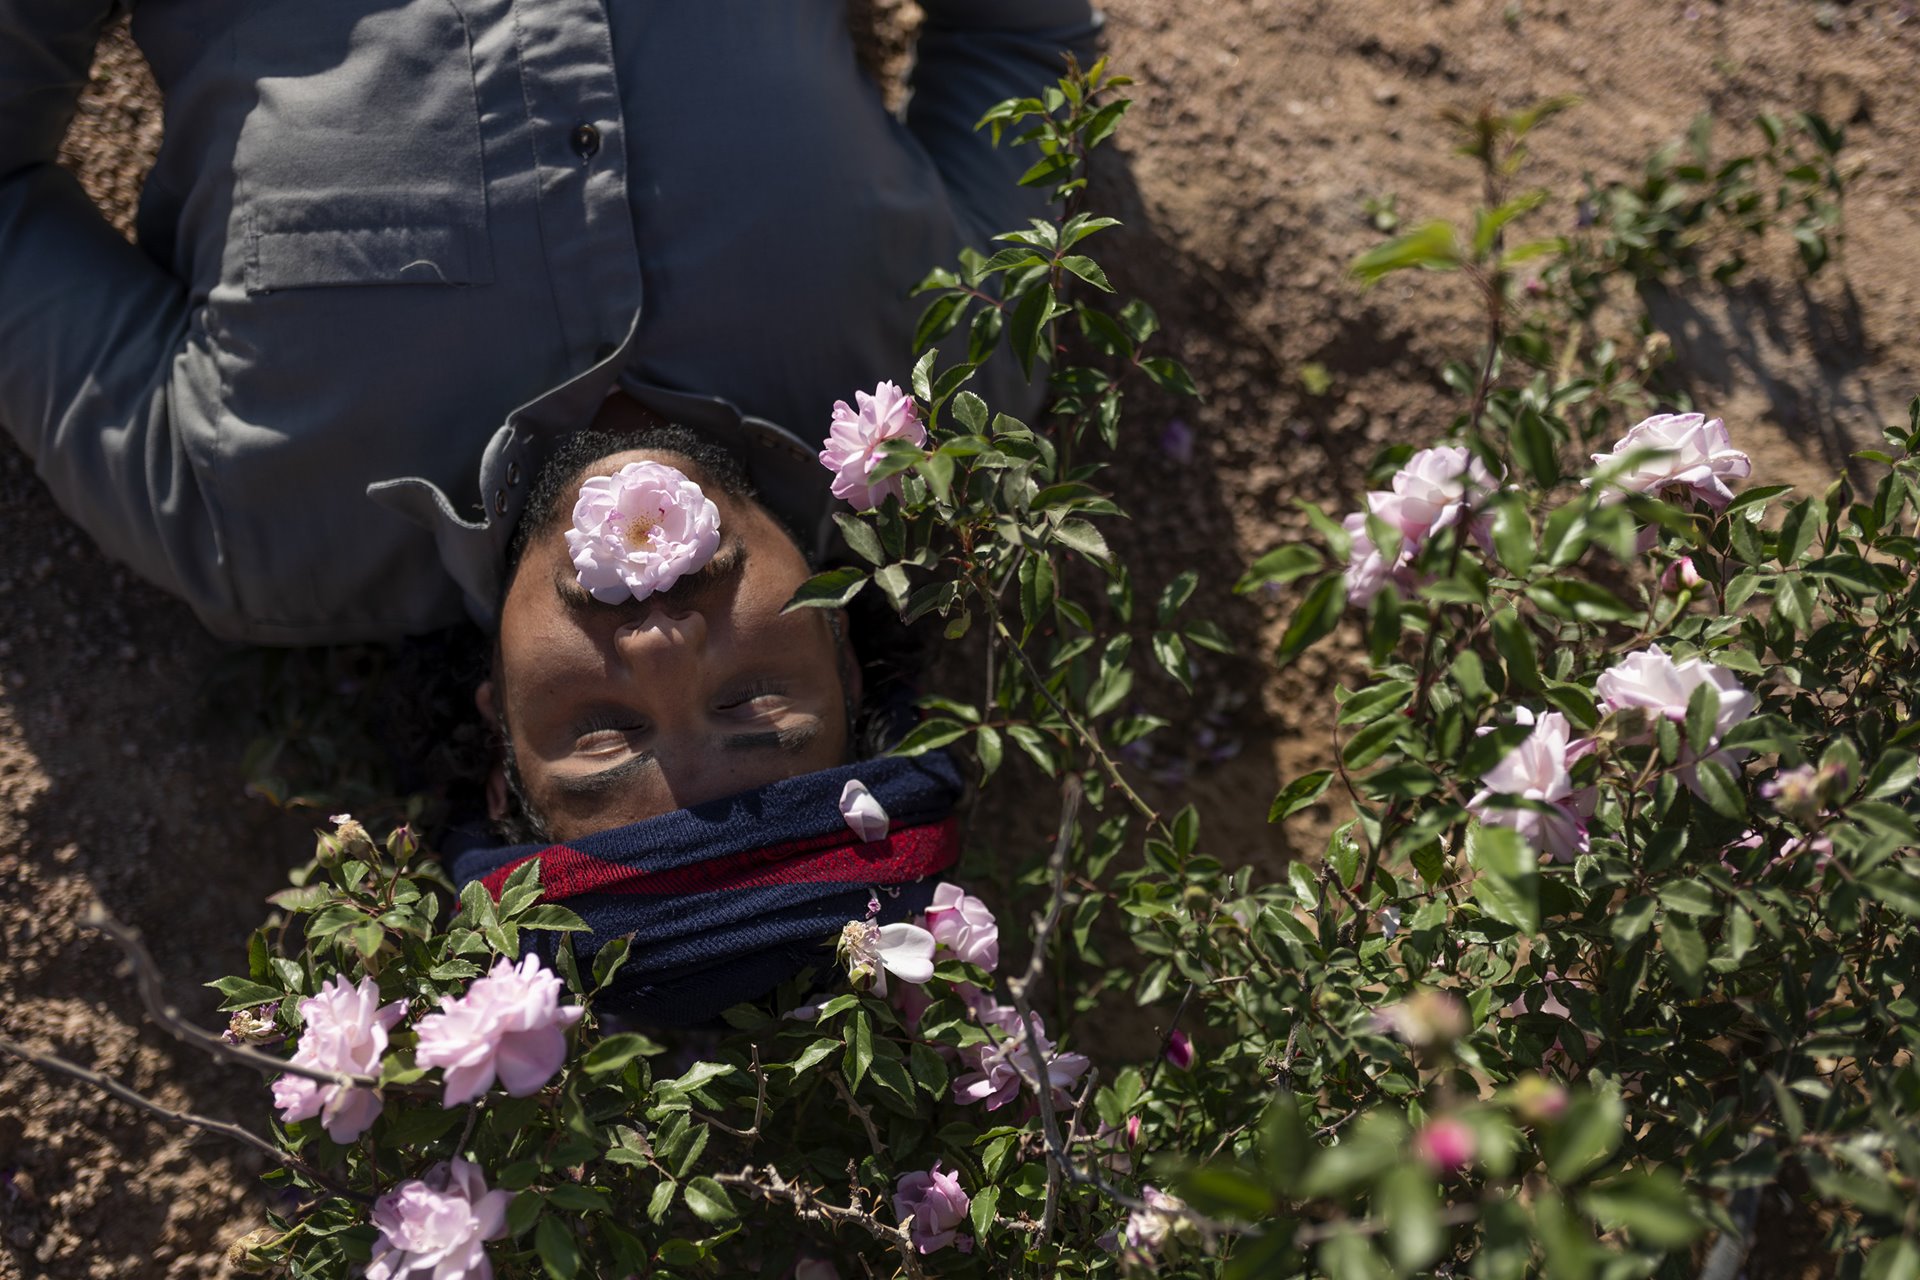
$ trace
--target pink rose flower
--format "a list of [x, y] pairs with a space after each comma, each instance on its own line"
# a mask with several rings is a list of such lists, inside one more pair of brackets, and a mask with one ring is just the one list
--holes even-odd
[[1141, 1187], [1141, 1199], [1146, 1207], [1131, 1211], [1114, 1244], [1127, 1274], [1149, 1274], [1161, 1261], [1164, 1256], [1178, 1251], [1174, 1247], [1180, 1236], [1189, 1233], [1184, 1202], [1148, 1184]]
[[1697, 588], [1703, 584], [1703, 579], [1689, 556], [1681, 556], [1669, 565], [1662, 574], [1659, 583], [1659, 589], [1666, 594], [1678, 594], [1681, 590]]
[[795, 1264], [791, 1280], [842, 1280], [841, 1272], [831, 1260], [815, 1257], [805, 1257]]
[[828, 439], [818, 457], [822, 465], [834, 473], [830, 488], [834, 497], [846, 501], [858, 510], [870, 510], [880, 506], [889, 495], [899, 498], [902, 488], [897, 474], [871, 486], [866, 479], [878, 462], [880, 445], [889, 440], [903, 440], [918, 447], [925, 444], [927, 434], [914, 401], [892, 382], [881, 382], [872, 394], [856, 392], [857, 411], [842, 401], [835, 403]]
[[1405, 540], [1417, 544], [1460, 521], [1464, 508], [1494, 493], [1498, 484], [1482, 462], [1463, 446], [1442, 446], [1421, 450], [1410, 456], [1392, 479], [1390, 492], [1370, 492], [1368, 501], [1374, 514], [1400, 530]]
[[1620, 490], [1648, 494], [1681, 487], [1718, 510], [1726, 508], [1734, 496], [1726, 481], [1748, 477], [1752, 468], [1749, 457], [1731, 446], [1730, 436], [1721, 418], [1707, 419], [1699, 413], [1654, 415], [1633, 426], [1608, 452], [1591, 455], [1596, 468], [1614, 467], [1630, 452], [1647, 449], [1666, 450], [1663, 455], [1643, 460], [1607, 482]]
[[839, 810], [848, 827], [861, 841], [869, 843], [886, 839], [890, 829], [890, 818], [881, 803], [859, 779], [851, 779], [846, 782], [839, 800]]
[[930, 906], [922, 921], [939, 946], [950, 952], [963, 962], [991, 971], [997, 967], [999, 954], [997, 921], [983, 900], [966, 893], [956, 884], [944, 882], [936, 887]]
[[[1727, 670], [1697, 657], [1677, 662], [1658, 647], [1632, 654], [1599, 676], [1594, 684], [1601, 708], [1609, 713], [1637, 707], [1651, 716], [1684, 722], [1687, 706], [1695, 688], [1710, 683], [1719, 694], [1719, 708], [1709, 749], [1705, 757], [1732, 769], [1749, 754], [1745, 749], [1718, 749], [1717, 744], [1726, 732], [1752, 714], [1758, 699]], [[1683, 750], [1679, 777], [1690, 789], [1698, 790], [1694, 765], [1698, 763], [1690, 748]]]
[[[1350, 537], [1347, 583], [1349, 603], [1366, 604], [1388, 583], [1405, 592], [1414, 586], [1409, 565], [1430, 536], [1453, 526], [1482, 499], [1496, 491], [1499, 483], [1476, 456], [1463, 446], [1441, 446], [1415, 452], [1395, 475], [1388, 490], [1368, 492], [1364, 510], [1346, 516], [1342, 525]], [[1365, 529], [1368, 511], [1401, 533], [1401, 543], [1391, 562], [1375, 545]], [[1483, 544], [1490, 535], [1487, 519], [1475, 515], [1471, 531]]]
[[942, 1172], [938, 1160], [931, 1170], [906, 1173], [899, 1178], [893, 1197], [894, 1210], [920, 1253], [930, 1253], [954, 1242], [959, 1227], [966, 1223], [971, 1198], [961, 1188], [957, 1175]]
[[1463, 1170], [1472, 1162], [1477, 1150], [1477, 1143], [1473, 1130], [1459, 1119], [1444, 1116], [1431, 1119], [1413, 1138], [1414, 1155], [1437, 1175], [1445, 1176]]
[[842, 930], [838, 950], [854, 986], [884, 997], [888, 992], [887, 977], [890, 973], [908, 983], [923, 984], [931, 979], [933, 971], [934, 938], [928, 931], [916, 925], [904, 922], [880, 926], [868, 921], [850, 921]]
[[497, 1078], [511, 1096], [528, 1096], [538, 1091], [559, 1070], [566, 1056], [566, 1032], [585, 1012], [581, 1006], [558, 1004], [563, 983], [530, 954], [516, 967], [503, 956], [460, 997], [442, 996], [442, 1011], [421, 1019], [415, 1065], [446, 1069], [444, 1105], [450, 1108], [483, 1095]]
[[1089, 1058], [1079, 1053], [1057, 1053], [1037, 1012], [1034, 1016], [1038, 1055], [1027, 1045], [1024, 1021], [1012, 1006], [996, 1006], [979, 1011], [980, 1022], [994, 1034], [988, 1043], [965, 1046], [959, 1050], [962, 1066], [968, 1069], [952, 1082], [953, 1100], [962, 1104], [980, 1102], [991, 1112], [1016, 1097], [1023, 1083], [1038, 1091], [1040, 1063], [1044, 1063], [1045, 1077], [1058, 1106], [1068, 1103], [1066, 1092], [1090, 1066]]
[[602, 603], [616, 604], [628, 599], [643, 600], [654, 592], [670, 590], [682, 576], [697, 572], [712, 558], [720, 543], [718, 509], [693, 480], [671, 466], [652, 461], [631, 462], [611, 476], [595, 476], [583, 482], [573, 512], [573, 527], [564, 534], [580, 584]]
[[[331, 977], [316, 995], [300, 1001], [299, 1011], [303, 1026], [291, 1063], [310, 1069], [362, 1076], [378, 1076], [380, 1061], [388, 1045], [388, 1031], [402, 1019], [406, 1006], [404, 1000], [378, 1007], [378, 986], [370, 976], [350, 985], [343, 975]], [[321, 1083], [304, 1077], [285, 1075], [275, 1080], [271, 1089], [283, 1123], [320, 1116], [328, 1135], [337, 1143], [352, 1143], [369, 1128], [384, 1106], [373, 1088]]]
[[1516, 1081], [1510, 1093], [1515, 1110], [1522, 1120], [1536, 1127], [1552, 1123], [1564, 1116], [1570, 1101], [1569, 1093], [1560, 1083], [1537, 1074], [1529, 1074]]
[[[1590, 810], [1591, 796], [1575, 797], [1569, 767], [1590, 749], [1590, 741], [1570, 742], [1570, 729], [1562, 713], [1552, 711], [1535, 719], [1529, 709], [1518, 708], [1516, 714], [1522, 724], [1533, 724], [1531, 736], [1514, 748], [1481, 779], [1483, 789], [1470, 798], [1467, 808], [1483, 823], [1511, 827], [1535, 850], [1561, 862], [1570, 862], [1590, 848], [1582, 809]], [[1519, 797], [1552, 806], [1548, 811], [1496, 805], [1492, 802], [1495, 795]]]
[[1196, 1060], [1196, 1054], [1190, 1038], [1184, 1031], [1175, 1028], [1167, 1038], [1164, 1055], [1169, 1064], [1181, 1071], [1190, 1070]]
[[371, 1214], [372, 1224], [380, 1231], [365, 1273], [367, 1280], [491, 1280], [493, 1272], [483, 1243], [506, 1235], [506, 1212], [514, 1194], [505, 1190], [489, 1190], [478, 1166], [457, 1157], [433, 1167], [423, 1180], [408, 1180], [378, 1199]]
[[1422, 1047], [1434, 1044], [1449, 1045], [1465, 1037], [1471, 1029], [1469, 1012], [1465, 1004], [1451, 991], [1422, 987], [1405, 1000], [1394, 1002], [1376, 1010], [1372, 1018], [1373, 1029], [1393, 1036], [1409, 1046]]
[[1412, 589], [1412, 574], [1407, 567], [1416, 548], [1404, 539], [1390, 562], [1373, 543], [1367, 532], [1365, 512], [1356, 512], [1344, 517], [1343, 526], [1350, 538], [1348, 567], [1345, 575], [1349, 604], [1366, 605], [1384, 587], [1390, 584], [1403, 594]]

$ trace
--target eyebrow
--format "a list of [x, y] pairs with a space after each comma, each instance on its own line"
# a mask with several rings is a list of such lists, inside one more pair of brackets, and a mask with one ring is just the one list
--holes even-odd
[[[671, 604], [681, 603], [694, 596], [736, 582], [744, 573], [748, 560], [748, 547], [745, 537], [736, 535], [696, 573], [682, 577], [672, 588], [650, 594], [646, 599]], [[578, 581], [577, 573], [569, 574], [569, 564], [563, 563], [555, 568], [554, 585], [556, 593], [570, 609], [581, 610], [611, 607], [595, 599]]]
[[[597, 797], [608, 793], [656, 763], [653, 751], [641, 751], [615, 765], [593, 773], [561, 776], [554, 779], [554, 788], [571, 798]], [[822, 725], [817, 721], [808, 725], [787, 729], [727, 735], [719, 740], [720, 749], [727, 754], [774, 750], [793, 756], [805, 751], [821, 733]]]

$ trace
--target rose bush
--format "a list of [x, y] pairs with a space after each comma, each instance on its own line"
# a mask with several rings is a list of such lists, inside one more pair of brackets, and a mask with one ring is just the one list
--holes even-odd
[[[1331, 832], [1324, 854], [1264, 876], [1211, 850], [1197, 810], [1151, 804], [1120, 760], [1167, 722], [1137, 709], [1141, 676], [1189, 689], [1222, 632], [1186, 614], [1196, 575], [1139, 585], [1101, 532], [1120, 513], [1097, 482], [1134, 386], [1192, 391], [1143, 304], [1107, 305], [1111, 284], [1085, 244], [1113, 221], [1084, 211], [1084, 163], [1126, 108], [1099, 66], [986, 118], [1035, 141], [1061, 213], [931, 275], [909, 391], [859, 399], [823, 460], [861, 513], [840, 519], [853, 558], [806, 584], [792, 607], [837, 607], [871, 589], [908, 618], [985, 636], [978, 700], [935, 696], [897, 751], [963, 750], [985, 786], [1014, 771], [1058, 813], [1049, 847], [1009, 855], [1026, 900], [991, 909], [963, 869], [917, 923], [849, 921], [811, 980], [730, 1014], [731, 1033], [668, 1045], [603, 1019], [594, 1006], [628, 951], [610, 944], [584, 969], [564, 945], [552, 975], [518, 959], [524, 934], [582, 927], [540, 894], [537, 862], [457, 895], [403, 827], [380, 844], [341, 821], [249, 947], [247, 975], [217, 982], [247, 1043], [289, 1042], [276, 1209], [245, 1263], [295, 1276], [1036, 1275], [1731, 1277], [1783, 1215], [1806, 1214], [1845, 1274], [1889, 1280], [1920, 1271], [1919, 835], [1912, 809], [1920, 724], [1920, 407], [1863, 461], [1879, 478], [1791, 498], [1783, 485], [1750, 488], [1738, 430], [1699, 414], [1649, 415], [1634, 363], [1589, 337], [1550, 347], [1562, 277], [1592, 258], [1564, 237], [1506, 244], [1538, 198], [1505, 194], [1539, 110], [1462, 121], [1494, 202], [1464, 231], [1430, 222], [1359, 260], [1362, 281], [1411, 267], [1469, 272], [1488, 318], [1477, 360], [1448, 368], [1463, 412], [1430, 440], [1386, 449], [1355, 516], [1306, 511], [1313, 536], [1260, 557], [1239, 587], [1289, 602], [1274, 660], [1347, 639], [1327, 766], [1286, 782], [1269, 818]], [[1045, 432], [993, 412], [966, 384], [1002, 344], [1056, 391]], [[1136, 1018], [1133, 1051], [1097, 1062], [1072, 1037], [1087, 1015]], [[887, 822], [853, 793], [841, 809], [862, 836]], [[1539, 291], [1513, 287], [1518, 262], [1543, 270]]]

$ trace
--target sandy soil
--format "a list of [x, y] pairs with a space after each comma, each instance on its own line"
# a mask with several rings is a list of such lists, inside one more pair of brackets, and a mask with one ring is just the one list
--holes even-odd
[[[1846, 262], [1803, 287], [1777, 244], [1743, 285], [1687, 292], [1662, 313], [1680, 355], [1676, 379], [1730, 423], [1764, 480], [1810, 478], [1839, 450], [1872, 442], [1920, 385], [1920, 353], [1903, 341], [1920, 320], [1920, 13], [1896, 0], [1620, 0], [1608, 6], [1553, 0], [1233, 0], [1202, 6], [1111, 0], [1112, 54], [1140, 80], [1123, 154], [1099, 176], [1100, 199], [1129, 223], [1101, 256], [1122, 284], [1153, 301], [1207, 396], [1201, 405], [1142, 401], [1118, 476], [1136, 565], [1204, 570], [1200, 608], [1225, 623], [1253, 657], [1210, 665], [1205, 683], [1216, 738], [1186, 750], [1188, 768], [1162, 791], [1201, 802], [1217, 849], [1270, 863], [1300, 853], [1308, 839], [1258, 822], [1274, 786], [1324, 753], [1323, 714], [1337, 670], [1318, 657], [1275, 679], [1257, 659], [1274, 638], [1280, 609], [1226, 594], [1242, 565], [1295, 527], [1294, 497], [1348, 504], [1370, 450], [1389, 440], [1430, 441], [1452, 414], [1436, 369], [1471, 343], [1471, 304], [1460, 282], [1430, 277], [1362, 294], [1344, 278], [1344, 264], [1379, 238], [1361, 210], [1365, 199], [1394, 196], [1405, 219], [1461, 215], [1475, 196], [1474, 174], [1450, 149], [1438, 111], [1576, 92], [1584, 104], [1542, 134], [1532, 180], [1571, 197], [1584, 175], [1624, 179], [1703, 109], [1717, 113], [1722, 140], [1742, 139], [1754, 112], [1817, 109], [1849, 128]], [[0, 1029], [75, 1058], [176, 1105], [258, 1125], [267, 1111], [259, 1083], [204, 1063], [145, 1025], [108, 946], [76, 923], [94, 899], [145, 930], [187, 1009], [212, 1022], [212, 1002], [196, 985], [230, 967], [284, 867], [304, 854], [306, 824], [245, 793], [242, 762], [251, 728], [214, 692], [244, 658], [201, 636], [187, 612], [106, 562], [53, 506], [16, 449], [0, 447]], [[0, 1062], [0, 1277], [214, 1276], [225, 1243], [260, 1221], [255, 1163], [218, 1140], [167, 1127], [9, 1062]], [[123, 228], [160, 123], [138, 56], [119, 36], [105, 44], [67, 154]], [[885, 0], [860, 7], [879, 61], [897, 70], [908, 13]], [[1196, 440], [1190, 462], [1170, 460], [1159, 440], [1176, 416]], [[1333, 375], [1326, 394], [1308, 394], [1300, 370], [1316, 362]], [[1539, 214], [1542, 229], [1573, 217], [1565, 200]]]

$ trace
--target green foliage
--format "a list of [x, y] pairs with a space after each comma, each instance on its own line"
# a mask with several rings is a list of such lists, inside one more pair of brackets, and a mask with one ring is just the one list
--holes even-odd
[[[1701, 1249], [1748, 1249], [1753, 1205], [1785, 1186], [1826, 1213], [1849, 1275], [1910, 1275], [1920, 1254], [1920, 1008], [1920, 836], [1911, 795], [1920, 760], [1920, 408], [1867, 459], [1883, 477], [1867, 497], [1842, 480], [1816, 496], [1758, 487], [1716, 506], [1679, 483], [1626, 483], [1666, 454], [1639, 448], [1596, 473], [1581, 454], [1643, 396], [1646, 365], [1576, 342], [1564, 359], [1534, 360], [1544, 320], [1515, 311], [1515, 265], [1572, 271], [1576, 245], [1513, 239], [1542, 199], [1508, 193], [1532, 130], [1565, 103], [1461, 119], [1463, 152], [1481, 166], [1489, 201], [1467, 226], [1427, 223], [1362, 259], [1357, 274], [1457, 268], [1483, 289], [1486, 346], [1447, 374], [1465, 404], [1454, 433], [1490, 483], [1463, 482], [1420, 530], [1369, 512], [1353, 529], [1309, 508], [1312, 538], [1261, 556], [1238, 584], [1293, 599], [1276, 662], [1328, 641], [1368, 595], [1352, 579], [1370, 551], [1393, 569], [1364, 602], [1365, 676], [1337, 694], [1326, 758], [1272, 798], [1272, 822], [1339, 806], [1325, 852], [1264, 880], [1214, 846], [1196, 807], [1159, 811], [1131, 783], [1119, 749], [1165, 726], [1131, 709], [1141, 679], [1192, 688], [1223, 634], [1192, 614], [1198, 575], [1138, 583], [1101, 530], [1121, 514], [1099, 482], [1131, 386], [1191, 389], [1143, 304], [1120, 301], [1089, 250], [1112, 221], [1082, 211], [1085, 159], [1125, 111], [1099, 64], [1041, 97], [1001, 105], [982, 124], [1036, 141], [1042, 158], [1026, 177], [1063, 197], [1060, 214], [930, 277], [913, 384], [930, 437], [884, 458], [903, 494], [840, 525], [858, 565], [814, 578], [793, 606], [834, 605], [871, 586], [908, 620], [935, 614], [988, 640], [977, 700], [934, 698], [900, 750], [960, 749], [984, 779], [1009, 775], [1007, 747], [1060, 789], [1050, 846], [1005, 855], [1043, 910], [1031, 936], [1004, 917], [998, 978], [942, 953], [920, 1012], [840, 984], [731, 1011], [733, 1031], [687, 1056], [599, 1019], [593, 1003], [628, 951], [604, 946], [587, 974], [563, 945], [560, 972], [584, 1014], [564, 1068], [537, 1094], [444, 1110], [436, 1080], [412, 1064], [415, 1020], [539, 930], [579, 923], [539, 897], [538, 865], [458, 897], [402, 831], [379, 847], [354, 825], [329, 833], [250, 949], [248, 974], [216, 982], [228, 1005], [298, 1037], [297, 1003], [329, 975], [368, 976], [408, 1008], [379, 1081], [385, 1110], [365, 1139], [340, 1147], [308, 1121], [281, 1130], [301, 1204], [254, 1255], [291, 1275], [344, 1276], [373, 1247], [365, 1200], [457, 1154], [516, 1196], [488, 1256], [500, 1276], [786, 1274], [805, 1256], [838, 1259], [845, 1274], [1604, 1277], [1695, 1275]], [[1035, 1054], [1025, 1017], [1045, 978], [1077, 1011], [1140, 1012], [1140, 1051], [1083, 1075], [1055, 1050]], [[971, 1249], [920, 1254], [889, 1204], [900, 1177], [937, 1163], [965, 1189]], [[996, 413], [966, 383], [1002, 341], [1055, 392], [1045, 431]], [[1653, 649], [1720, 674], [1654, 711], [1611, 695], [1604, 674]], [[1560, 790], [1503, 783], [1560, 720]], [[964, 1092], [995, 1054], [1012, 1104], [989, 1112]], [[930, 344], [964, 329], [966, 356], [942, 369]], [[1403, 444], [1374, 470], [1383, 485], [1410, 459]], [[1072, 1087], [1038, 1086], [1044, 1056]], [[1661, 579], [1684, 556], [1698, 581]], [[1014, 1004], [983, 1016], [980, 992]]]

